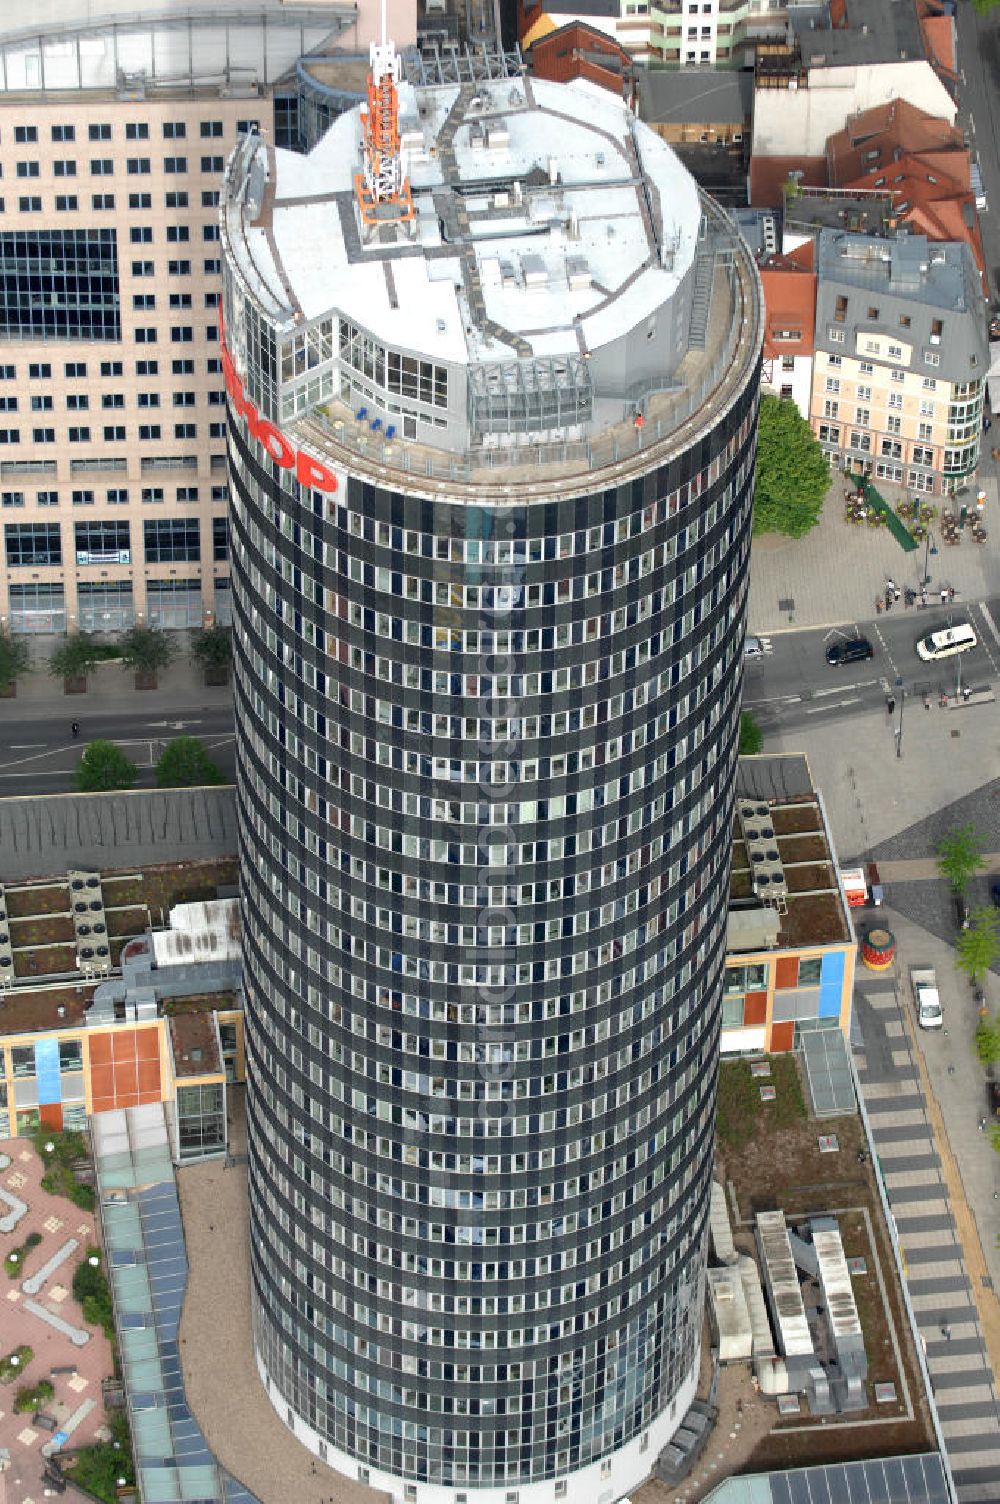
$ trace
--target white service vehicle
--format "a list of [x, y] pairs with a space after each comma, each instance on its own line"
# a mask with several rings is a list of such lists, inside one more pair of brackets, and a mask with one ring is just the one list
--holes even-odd
[[919, 1027], [926, 1029], [936, 1029], [943, 1027], [943, 1012], [936, 981], [936, 974], [933, 968], [911, 968], [910, 976]]

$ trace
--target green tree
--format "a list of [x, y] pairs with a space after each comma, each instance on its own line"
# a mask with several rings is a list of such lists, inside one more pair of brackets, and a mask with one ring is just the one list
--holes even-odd
[[232, 659], [232, 641], [230, 628], [217, 623], [210, 627], [199, 630], [192, 634], [191, 645], [191, 656], [204, 670], [225, 669], [230, 666]]
[[85, 676], [102, 655], [99, 647], [88, 633], [64, 637], [62, 642], [49, 657], [47, 666], [49, 674], [54, 678], [71, 679]]
[[30, 655], [28, 647], [23, 638], [12, 636], [8, 633], [0, 631], [0, 691], [8, 689], [17, 679], [27, 672], [30, 662]]
[[168, 743], [157, 764], [156, 774], [158, 787], [190, 787], [220, 784], [224, 782], [223, 774], [207, 753], [201, 740], [192, 736], [181, 736]]
[[739, 744], [738, 749], [740, 756], [750, 756], [759, 754], [763, 746], [763, 732], [750, 713], [742, 712], [740, 719]]
[[760, 403], [756, 475], [753, 509], [753, 533], [776, 532], [800, 538], [817, 524], [831, 477], [830, 467], [809, 426], [793, 402], [765, 394]]
[[981, 1064], [988, 1066], [1000, 1061], [1000, 1025], [997, 1020], [990, 1021], [982, 1018], [978, 1023], [975, 1034], [975, 1047], [977, 1056]]
[[994, 964], [1000, 955], [1000, 935], [998, 931], [999, 914], [992, 909], [983, 907], [972, 911], [968, 928], [960, 932], [956, 944], [956, 966], [968, 975], [973, 984], [981, 979]]
[[983, 840], [971, 823], [956, 828], [941, 838], [937, 843], [938, 869], [941, 875], [948, 883], [954, 893], [960, 895], [965, 892], [971, 879], [983, 865]]
[[134, 785], [138, 769], [113, 742], [99, 739], [88, 744], [77, 770], [77, 786], [81, 792], [100, 792], [130, 788]]
[[168, 666], [176, 656], [176, 648], [170, 637], [159, 628], [148, 626], [134, 626], [123, 635], [120, 641], [120, 652], [125, 667], [141, 673], [153, 673]]
[[1000, 2], [1000, 0], [973, 0], [973, 8], [981, 15], [988, 15]]

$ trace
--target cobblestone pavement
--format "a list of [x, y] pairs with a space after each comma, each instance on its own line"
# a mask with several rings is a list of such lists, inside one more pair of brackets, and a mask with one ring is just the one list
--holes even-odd
[[[848, 525], [844, 520], [844, 477], [835, 473], [818, 526], [799, 541], [770, 533], [755, 540], [752, 551], [749, 602], [749, 630], [760, 635], [791, 629], [831, 625], [872, 616], [876, 596], [890, 577], [900, 586], [919, 585], [924, 574], [925, 548], [904, 554], [887, 529]], [[982, 482], [987, 498], [984, 519], [989, 539], [979, 546], [967, 534], [957, 546], [940, 545], [937, 555], [926, 555], [933, 588], [954, 586], [959, 600], [984, 600], [1000, 591], [1000, 506], [995, 466]], [[879, 492], [893, 505], [905, 494], [900, 488], [886, 485]]]

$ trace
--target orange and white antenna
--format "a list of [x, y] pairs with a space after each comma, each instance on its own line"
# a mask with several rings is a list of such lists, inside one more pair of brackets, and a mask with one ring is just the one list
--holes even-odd
[[361, 111], [363, 133], [362, 170], [354, 179], [361, 220], [366, 227], [412, 221], [415, 215], [408, 178], [405, 173], [400, 143], [398, 89], [400, 77], [400, 61], [393, 44], [386, 36], [386, 0], [381, 1], [381, 41], [371, 44], [367, 104]]

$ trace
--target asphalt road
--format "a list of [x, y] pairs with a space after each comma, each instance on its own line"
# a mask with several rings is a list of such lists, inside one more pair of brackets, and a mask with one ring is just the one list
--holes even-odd
[[991, 298], [1000, 298], [1000, 9], [980, 17], [970, 0], [960, 0], [957, 11], [958, 59], [960, 71], [960, 106], [958, 120], [978, 153], [987, 199], [987, 209], [979, 213]]
[[6, 718], [0, 725], [0, 796], [61, 793], [75, 790], [75, 771], [87, 742], [102, 737], [116, 742], [140, 769], [137, 787], [155, 786], [155, 765], [167, 741], [182, 734], [201, 737], [209, 754], [228, 778], [235, 777], [233, 714], [230, 706], [206, 708], [195, 704], [188, 709], [158, 715], [152, 706], [139, 711], [122, 710], [88, 715], [82, 709], [76, 713], [81, 729], [78, 741], [71, 736], [72, 712], [63, 711], [49, 719], [26, 719], [14, 724]]
[[[890, 691], [898, 697], [897, 679], [902, 678], [908, 696], [955, 691], [960, 665], [963, 686], [978, 688], [1000, 683], [1000, 596], [984, 602], [956, 601], [952, 607], [905, 608], [902, 604], [870, 621], [847, 621], [834, 628], [779, 633], [767, 640], [770, 649], [762, 660], [747, 660], [743, 703], [766, 732], [816, 724], [817, 718], [835, 720], [883, 707]], [[140, 768], [139, 786], [153, 786], [155, 765], [167, 741], [181, 733], [198, 736], [228, 778], [236, 777], [232, 706], [195, 705], [158, 714], [153, 706], [137, 711], [120, 710], [89, 714], [81, 707], [79, 741], [70, 735], [71, 712], [62, 709], [51, 717], [0, 722], [0, 795], [67, 792], [75, 789], [75, 770], [87, 741], [101, 737], [115, 741]], [[922, 664], [915, 652], [916, 638], [937, 626], [960, 620], [971, 621], [980, 641], [974, 650], [938, 665]], [[826, 647], [839, 637], [867, 636], [876, 650], [872, 660], [836, 669], [825, 664]]]
[[[767, 640], [771, 648], [763, 659], [747, 660], [743, 702], [765, 732], [816, 724], [817, 720], [836, 720], [885, 706], [888, 692], [898, 698], [897, 680], [901, 677], [907, 696], [938, 696], [943, 692], [955, 692], [960, 665], [962, 686], [973, 688], [995, 686], [1000, 679], [1000, 600], [1000, 596], [981, 603], [957, 600], [952, 607], [905, 608], [902, 604], [870, 621], [846, 622], [835, 628], [781, 633]], [[915, 653], [916, 638], [951, 621], [970, 621], [980, 639], [975, 649], [937, 664], [923, 663]], [[836, 669], [825, 662], [826, 648], [840, 637], [867, 636], [875, 650], [873, 659]]]

